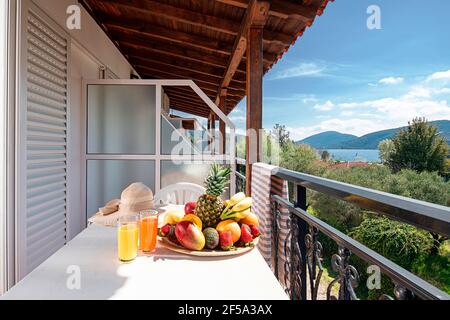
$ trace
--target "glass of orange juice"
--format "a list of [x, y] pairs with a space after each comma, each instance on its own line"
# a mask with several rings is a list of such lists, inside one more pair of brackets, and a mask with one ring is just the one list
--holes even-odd
[[120, 261], [126, 262], [134, 260], [137, 257], [138, 249], [139, 232], [138, 225], [138, 215], [127, 215], [119, 218], [118, 227], [118, 257]]
[[153, 252], [156, 248], [157, 239], [158, 217], [158, 211], [152, 210], [142, 211], [140, 214], [139, 226], [140, 230], [140, 248], [144, 253], [148, 253]]

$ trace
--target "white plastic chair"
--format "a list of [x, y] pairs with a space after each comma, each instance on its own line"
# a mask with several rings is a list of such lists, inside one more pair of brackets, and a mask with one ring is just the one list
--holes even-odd
[[183, 205], [187, 202], [192, 201], [196, 201], [200, 195], [205, 194], [205, 188], [199, 185], [191, 183], [176, 183], [163, 188], [155, 194], [154, 198], [154, 202], [156, 205], [163, 204], [172, 204]]

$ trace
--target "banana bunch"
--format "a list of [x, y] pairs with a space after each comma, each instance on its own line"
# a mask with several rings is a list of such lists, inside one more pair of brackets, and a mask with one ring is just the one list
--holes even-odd
[[242, 192], [236, 194], [231, 198], [225, 202], [225, 208], [220, 217], [222, 220], [233, 219], [238, 220], [243, 219], [249, 215], [252, 203], [252, 198], [247, 196]]

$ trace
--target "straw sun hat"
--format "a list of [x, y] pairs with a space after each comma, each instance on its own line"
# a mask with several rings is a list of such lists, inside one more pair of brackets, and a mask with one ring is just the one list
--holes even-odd
[[116, 199], [111, 200], [102, 207], [94, 216], [89, 219], [89, 223], [111, 226], [115, 226], [119, 217], [126, 215], [136, 214], [142, 211], [153, 209], [153, 193], [151, 189], [141, 182], [137, 182], [130, 185], [122, 191], [120, 200]]

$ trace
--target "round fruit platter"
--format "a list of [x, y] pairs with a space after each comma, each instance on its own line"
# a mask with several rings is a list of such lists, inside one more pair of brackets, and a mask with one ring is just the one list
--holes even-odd
[[205, 249], [201, 251], [196, 251], [187, 249], [179, 245], [172, 242], [168, 239], [164, 237], [159, 237], [159, 242], [161, 246], [169, 250], [179, 253], [193, 256], [202, 257], [220, 257], [240, 255], [248, 252], [252, 250], [258, 243], [258, 239], [253, 240], [253, 246], [245, 247], [238, 247], [234, 250], [227, 251], [221, 250], [215, 250]]
[[238, 255], [248, 252], [254, 248], [258, 241], [260, 234], [258, 217], [251, 210], [252, 198], [247, 196], [242, 192], [236, 194], [224, 202], [220, 197], [229, 181], [230, 169], [213, 163], [210, 173], [205, 181], [205, 193], [198, 198], [196, 202], [188, 202], [181, 208], [175, 207], [164, 212], [159, 229], [159, 243], [164, 247], [175, 252], [202, 257], [213, 257]]

